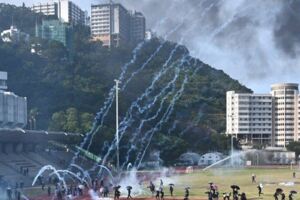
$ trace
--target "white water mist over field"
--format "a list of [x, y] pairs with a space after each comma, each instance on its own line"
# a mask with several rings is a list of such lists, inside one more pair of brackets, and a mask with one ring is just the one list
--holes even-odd
[[[244, 84], [258, 92], [268, 92], [270, 84], [276, 82], [298, 82], [298, 77], [300, 74], [299, 66], [300, 62], [299, 56], [300, 44], [300, 14], [297, 12], [300, 7], [300, 1], [292, 0], [265, 1], [257, 0], [248, 1], [244, 0], [141, 0], [137, 3], [136, 0], [125, 0], [124, 3], [129, 8], [142, 11], [145, 15], [147, 19], [148, 27], [152, 29], [161, 36], [165, 35], [189, 10], [197, 8], [199, 10], [191, 14], [184, 24], [176, 33], [172, 35], [171, 40], [178, 41], [184, 34], [183, 44], [187, 45], [192, 55], [198, 58], [214, 67], [221, 69]], [[208, 12], [206, 16], [202, 16], [203, 12]], [[166, 21], [161, 19], [167, 16]], [[152, 14], [155, 9], [155, 15]]]

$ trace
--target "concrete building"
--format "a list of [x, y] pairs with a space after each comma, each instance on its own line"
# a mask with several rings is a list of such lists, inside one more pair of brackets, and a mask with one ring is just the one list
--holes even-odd
[[47, 16], [51, 16], [55, 17], [61, 21], [62, 22], [75, 25], [76, 24], [86, 24], [86, 20], [87, 18], [86, 13], [88, 13], [84, 11], [78, 6], [71, 1], [67, 0], [57, 0], [59, 1], [54, 1], [42, 4], [37, 4], [32, 6], [32, 10], [37, 13], [42, 13]]
[[24, 97], [20, 97], [11, 92], [4, 91], [8, 88], [6, 83], [7, 79], [7, 73], [5, 72], [0, 72], [0, 128], [22, 128], [26, 126], [27, 122], [27, 99]]
[[58, 17], [58, 3], [53, 1], [54, 2], [50, 2], [44, 3], [34, 4], [31, 9], [33, 9], [31, 10], [37, 13], [42, 13], [43, 15], [50, 16]]
[[226, 113], [227, 119], [227, 134], [232, 135], [240, 139], [245, 144], [261, 144], [271, 146], [285, 147], [290, 141], [299, 141], [299, 134], [300, 130], [298, 126], [300, 122], [298, 117], [300, 113], [299, 106], [300, 106], [298, 84], [288, 83], [281, 84], [275, 84], [271, 86], [271, 94], [248, 94], [236, 93], [232, 91], [227, 92], [227, 109]]
[[130, 39], [131, 43], [136, 44], [137, 44], [142, 41], [145, 40], [146, 26], [146, 20], [144, 16], [141, 12], [137, 12], [133, 11], [135, 12], [131, 12], [130, 21]]
[[41, 25], [37, 25], [36, 28], [36, 37], [37, 37], [48, 40], [54, 40], [60, 42], [69, 49], [71, 49], [72, 39], [72, 30], [71, 26], [58, 20], [43, 20]]
[[15, 43], [22, 42], [29, 42], [30, 37], [29, 34], [22, 32], [18, 29], [17, 28], [17, 27], [12, 25], [9, 30], [4, 30], [1, 34], [1, 38], [3, 42]]
[[138, 12], [131, 12], [129, 11], [119, 3], [113, 3], [111, 2], [106, 4], [92, 5], [91, 10], [91, 33], [94, 40], [98, 40], [102, 41], [104, 46], [109, 46], [107, 47], [116, 46], [121, 46], [127, 44], [134, 44], [145, 39], [145, 27], [146, 21], [142, 13]]

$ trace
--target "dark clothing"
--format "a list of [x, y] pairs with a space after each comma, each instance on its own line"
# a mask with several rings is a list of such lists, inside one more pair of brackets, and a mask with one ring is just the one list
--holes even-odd
[[161, 193], [161, 200], [165, 199], [164, 198], [164, 192], [163, 191], [159, 192]]
[[127, 199], [132, 199], [131, 194], [131, 189], [127, 189], [128, 193]]
[[171, 196], [173, 196], [173, 192], [174, 190], [173, 186], [170, 186], [170, 192]]
[[156, 191], [156, 199], [159, 199], [160, 193], [160, 191]]

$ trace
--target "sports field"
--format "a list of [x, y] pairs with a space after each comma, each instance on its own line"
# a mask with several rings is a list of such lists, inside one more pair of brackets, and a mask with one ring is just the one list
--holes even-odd
[[[241, 192], [245, 192], [248, 199], [258, 199], [258, 191], [257, 187], [259, 183], [263, 183], [263, 199], [274, 199], [273, 195], [275, 192], [276, 188], [282, 188], [287, 197], [290, 190], [295, 190], [300, 192], [300, 170], [296, 169], [291, 170], [289, 167], [281, 168], [269, 167], [267, 168], [258, 168], [236, 169], [215, 169], [203, 172], [204, 171], [198, 170], [191, 174], [182, 175], [178, 177], [176, 177], [177, 187], [176, 195], [183, 196], [183, 188], [186, 186], [190, 186], [191, 188], [190, 192], [192, 197], [202, 199], [202, 198], [207, 199], [207, 197], [205, 193], [208, 189], [208, 183], [212, 182], [216, 184], [218, 187], [220, 194], [223, 194], [223, 192], [230, 192], [231, 190], [230, 185], [237, 185], [241, 187]], [[251, 177], [254, 173], [256, 176], [256, 183], [252, 183]], [[293, 178], [293, 174], [294, 170], [296, 173], [296, 178]], [[300, 199], [300, 194], [296, 197], [295, 199]]]
[[[213, 182], [218, 186], [220, 197], [222, 197], [223, 192], [231, 192], [230, 185], [238, 185], [241, 189], [240, 191], [246, 193], [247, 199], [267, 199], [274, 200], [273, 194], [277, 188], [282, 188], [287, 197], [290, 191], [293, 190], [300, 191], [300, 171], [297, 167], [291, 170], [288, 166], [285, 167], [272, 167], [256, 168], [234, 169], [235, 168], [227, 169], [212, 169], [204, 172], [201, 170], [196, 170], [192, 173], [188, 174], [175, 175], [170, 177], [163, 178], [165, 195], [166, 199], [171, 199], [169, 193], [168, 184], [171, 183], [175, 184], [174, 199], [183, 199], [185, 187], [190, 187], [190, 199], [207, 199], [207, 195], [205, 193], [208, 189], [208, 183]], [[151, 197], [147, 188], [148, 182], [144, 182], [142, 186], [146, 192], [139, 198], [147, 198]], [[263, 195], [259, 198], [257, 186], [259, 183], [263, 183]], [[256, 175], [256, 183], [252, 183], [251, 177], [252, 173]], [[39, 194], [46, 194], [46, 191], [42, 192], [37, 188]], [[295, 199], [300, 199], [300, 194], [295, 196]], [[296, 178], [293, 178], [293, 172], [296, 171]], [[159, 185], [159, 179], [154, 184]], [[126, 193], [122, 193], [122, 196], [126, 196]], [[30, 191], [31, 194], [37, 191]]]

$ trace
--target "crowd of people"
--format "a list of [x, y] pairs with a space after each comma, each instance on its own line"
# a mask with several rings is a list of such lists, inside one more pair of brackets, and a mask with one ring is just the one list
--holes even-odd
[[[87, 184], [79, 182], [77, 183], [73, 182], [73, 184], [66, 185], [62, 183], [56, 178], [49, 178], [47, 183], [47, 185], [44, 176], [38, 177], [38, 181], [42, 188], [42, 190], [47, 190], [47, 194], [57, 200], [69, 199], [73, 199], [75, 197], [79, 197], [84, 195], [84, 193], [88, 187]], [[231, 191], [229, 192], [225, 192], [221, 197], [217, 185], [212, 182], [207, 186], [208, 190], [206, 193], [208, 196], [208, 200], [218, 200], [223, 198], [223, 200], [247, 200], [246, 192], [240, 192], [241, 188], [237, 185], [230, 185]], [[95, 179], [91, 181], [90, 188], [100, 197], [109, 197], [110, 190], [111, 192], [112, 190], [114, 199], [117, 200], [121, 197], [120, 185], [113, 186], [110, 182], [105, 179], [99, 180]], [[169, 188], [169, 196], [174, 197], [175, 184], [171, 183], [166, 187], [165, 187], [162, 179], [161, 178], [157, 188], [151, 180], [148, 187], [153, 198], [155, 197], [156, 200], [164, 200], [165, 196], [164, 188]], [[8, 200], [22, 200], [22, 190], [25, 183], [16, 183], [15, 188], [7, 187], [6, 191]], [[273, 196], [275, 200], [286, 200], [286, 195], [282, 188], [277, 188]], [[133, 187], [129, 185], [126, 187], [127, 193], [127, 199], [133, 199], [132, 194]], [[183, 199], [185, 200], [189, 200], [190, 194], [190, 187], [185, 187]], [[260, 198], [263, 194], [263, 184], [259, 183], [257, 186], [258, 194]], [[293, 190], [288, 192], [288, 200], [293, 200], [297, 192]], [[251, 182], [256, 185], [256, 175], [252, 173], [251, 178]], [[296, 175], [294, 171], [293, 176], [294, 178]]]

